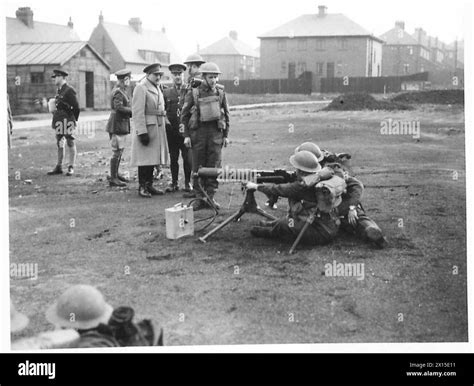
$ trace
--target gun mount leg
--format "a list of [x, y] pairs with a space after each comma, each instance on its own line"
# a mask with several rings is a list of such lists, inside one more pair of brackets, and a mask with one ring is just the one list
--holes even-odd
[[235, 213], [228, 218], [223, 222], [203, 236], [198, 239], [205, 244], [208, 238], [220, 230], [233, 221], [238, 221], [246, 213], [255, 213], [263, 216], [271, 220], [276, 220], [276, 217], [269, 214], [263, 210], [257, 205], [254, 194], [255, 191], [247, 190], [244, 201], [240, 209]]
[[212, 235], [220, 230], [233, 221], [237, 221], [244, 213], [242, 209], [232, 215], [223, 222], [203, 236], [198, 239], [202, 242], [205, 243], [207, 239], [208, 238]]
[[289, 254], [293, 254], [301, 239], [307, 230], [314, 220], [314, 216], [312, 213], [309, 218], [307, 220], [304, 225], [293, 244], [290, 249], [289, 252]]
[[257, 206], [257, 213], [271, 220], [275, 220], [278, 219], [274, 216], [264, 211], [264, 210]]

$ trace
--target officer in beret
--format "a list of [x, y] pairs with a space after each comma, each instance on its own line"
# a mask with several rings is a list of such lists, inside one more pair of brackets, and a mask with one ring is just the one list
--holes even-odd
[[127, 90], [130, 84], [131, 78], [131, 71], [127, 69], [123, 69], [116, 72], [117, 83], [112, 91], [111, 104], [112, 111], [106, 126], [106, 130], [109, 134], [113, 154], [110, 163], [110, 175], [109, 186], [125, 186], [129, 180], [119, 173], [119, 167], [127, 137], [130, 133], [130, 120], [132, 113], [131, 102]]
[[179, 190], [178, 184], [179, 164], [179, 155], [181, 151], [183, 163], [185, 182], [184, 191], [188, 192], [192, 189], [190, 187], [191, 165], [190, 153], [184, 143], [183, 132], [179, 132], [180, 120], [180, 105], [182, 105], [186, 91], [184, 84], [184, 72], [187, 67], [183, 64], [178, 63], [169, 65], [169, 69], [172, 75], [174, 85], [164, 90], [165, 107], [167, 115], [167, 120], [166, 130], [170, 155], [170, 165], [172, 180], [167, 190], [171, 192]]
[[132, 112], [134, 128], [132, 135], [132, 143], [131, 166], [138, 166], [139, 190], [139, 196], [148, 198], [154, 195], [162, 195], [164, 192], [153, 187], [153, 173], [156, 165], [160, 166], [169, 165], [169, 153], [166, 135], [165, 120], [166, 114], [163, 95], [159, 85], [160, 80], [163, 73], [160, 62], [146, 66], [143, 71], [147, 74], [136, 86], [133, 93], [132, 102]]
[[73, 175], [76, 155], [76, 146], [74, 140], [74, 134], [80, 111], [75, 89], [67, 84], [67, 79], [68, 73], [59, 69], [54, 69], [52, 77], [57, 88], [57, 94], [55, 99], [52, 123], [52, 127], [56, 132], [56, 139], [58, 151], [58, 158], [56, 167], [51, 171], [47, 175], [63, 174], [62, 165], [65, 152], [65, 142], [69, 149], [69, 161], [67, 175], [69, 176]]

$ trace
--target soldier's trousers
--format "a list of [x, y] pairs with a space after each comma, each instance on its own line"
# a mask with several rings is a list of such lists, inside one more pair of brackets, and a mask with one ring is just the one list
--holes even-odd
[[144, 185], [153, 183], [153, 174], [155, 166], [151, 165], [152, 166], [138, 166], [138, 175], [139, 185], [142, 186]]
[[[347, 219], [347, 212], [341, 220], [341, 229], [350, 233], [355, 233], [360, 239], [367, 241], [378, 241], [372, 239], [372, 235], [383, 234], [380, 228], [374, 220], [370, 218], [360, 206], [357, 206], [357, 212], [358, 218], [355, 228], [350, 224]], [[370, 228], [375, 228], [380, 232], [376, 232], [368, 233], [366, 230]]]
[[[223, 133], [217, 127], [217, 122], [212, 122], [210, 123], [201, 123], [199, 128], [190, 132], [190, 136], [192, 147], [192, 171], [195, 172], [201, 167], [221, 168], [221, 157], [223, 142]], [[213, 196], [218, 186], [217, 178], [199, 178], [202, 186], [207, 193], [211, 196]], [[198, 178], [193, 177], [193, 185], [197, 195], [202, 197], [202, 194], [199, 190]]]
[[[337, 218], [334, 214], [320, 213], [319, 217], [315, 217], [314, 221], [306, 230], [300, 242], [301, 244], [312, 245], [322, 245], [327, 244], [335, 238], [339, 227], [339, 222]], [[297, 237], [305, 224], [305, 221], [291, 218], [288, 215], [282, 218], [277, 220], [270, 233], [271, 238], [279, 239], [288, 242], [293, 242]]]
[[180, 151], [182, 157], [185, 181], [185, 185], [186, 184], [190, 183], [191, 171], [191, 152], [184, 144], [184, 138], [180, 135], [175, 133], [168, 129], [167, 134], [168, 145], [170, 156], [170, 166], [172, 178], [172, 183], [177, 183], [178, 179], [179, 171], [179, 157]]

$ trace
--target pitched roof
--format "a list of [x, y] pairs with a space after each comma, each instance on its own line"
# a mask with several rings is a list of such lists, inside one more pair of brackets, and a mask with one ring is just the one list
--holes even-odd
[[228, 36], [227, 36], [205, 48], [199, 50], [199, 54], [204, 55], [239, 55], [244, 56], [259, 57], [259, 53], [251, 47], [245, 43], [237, 39], [234, 39]]
[[44, 22], [34, 21], [34, 28], [29, 28], [21, 21], [16, 18], [6, 17], [6, 36], [7, 44], [28, 43], [53, 42], [80, 41], [80, 39], [76, 32], [71, 28], [66, 25], [62, 25]]
[[379, 37], [387, 44], [394, 45], [417, 45], [419, 44], [417, 40], [403, 29], [396, 27], [386, 32]]
[[106, 22], [102, 22], [102, 25], [112, 40], [119, 52], [125, 62], [129, 63], [146, 64], [146, 60], [140, 55], [138, 50], [149, 50], [170, 53], [170, 63], [182, 61], [179, 54], [165, 33], [158, 31], [143, 29], [141, 33], [137, 33], [130, 25], [124, 25]]
[[259, 36], [259, 38], [265, 38], [288, 37], [292, 36], [297, 37], [326, 37], [349, 36], [371, 36], [376, 40], [380, 40], [378, 37], [374, 36], [368, 31], [344, 15], [342, 14], [326, 14], [322, 17], [317, 14], [305, 14], [285, 24]]
[[90, 49], [107, 68], [111, 67], [87, 42], [75, 41], [77, 42], [34, 43], [11, 44], [7, 45], [7, 65], [44, 65], [55, 64], [61, 66], [67, 62], [76, 54], [86, 46]]

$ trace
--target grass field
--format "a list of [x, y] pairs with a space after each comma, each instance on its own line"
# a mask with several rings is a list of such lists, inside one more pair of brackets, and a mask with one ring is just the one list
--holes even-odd
[[[389, 241], [388, 249], [376, 250], [349, 235], [342, 235], [331, 245], [313, 249], [302, 248], [296, 255], [287, 255], [289, 245], [252, 238], [248, 229], [259, 220], [255, 215], [245, 215], [240, 223], [231, 224], [203, 245], [195, 237], [172, 241], [165, 238], [164, 209], [184, 200], [179, 192], [146, 200], [138, 197], [136, 180], [128, 189], [109, 188], [105, 179], [110, 153], [106, 134], [100, 126], [94, 138], [79, 137], [76, 173], [74, 177], [45, 175], [54, 165], [56, 152], [53, 131], [45, 128], [16, 131], [9, 157], [10, 229], [10, 263], [38, 263], [38, 280], [11, 278], [12, 299], [19, 310], [30, 316], [31, 322], [22, 337], [52, 328], [44, 318], [43, 311], [71, 284], [85, 283], [97, 286], [113, 306], [132, 305], [139, 318], [150, 317], [164, 328], [166, 345], [343, 342], [454, 342], [467, 340], [467, 327], [464, 114], [462, 109], [428, 105], [407, 112], [321, 112], [312, 107], [271, 108], [236, 112], [232, 115], [230, 147], [224, 150], [224, 165], [245, 168], [290, 168], [288, 157], [300, 142], [315, 141], [324, 148], [352, 153], [352, 170], [365, 184], [364, 206], [385, 232]], [[380, 135], [380, 122], [388, 118], [420, 122], [422, 136], [417, 140], [407, 135]], [[223, 207], [217, 221], [221, 222], [240, 206], [242, 198], [239, 184], [222, 184], [216, 197]], [[324, 276], [324, 264], [334, 262], [364, 263], [366, 278]], [[131, 153], [127, 148], [122, 169], [136, 175], [135, 170], [126, 168]], [[282, 200], [274, 214], [283, 215], [287, 204]], [[264, 195], [257, 194], [258, 201], [263, 205]]]

